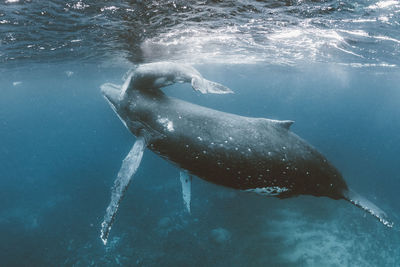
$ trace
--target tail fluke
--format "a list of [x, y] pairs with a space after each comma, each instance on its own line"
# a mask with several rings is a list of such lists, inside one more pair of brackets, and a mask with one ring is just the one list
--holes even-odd
[[394, 224], [394, 223], [389, 220], [385, 212], [379, 208], [374, 204], [357, 193], [349, 189], [348, 191], [343, 192], [344, 198], [356, 206], [364, 210], [372, 215], [378, 219], [381, 223], [390, 228], [392, 228]]
[[198, 91], [204, 94], [208, 93], [217, 94], [223, 94], [234, 93], [232, 90], [225, 86], [218, 83], [207, 80], [201, 77], [193, 77], [191, 83], [192, 86], [194, 90]]

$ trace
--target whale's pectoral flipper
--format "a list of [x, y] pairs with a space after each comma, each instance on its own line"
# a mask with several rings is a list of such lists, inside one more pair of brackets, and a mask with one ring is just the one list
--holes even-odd
[[188, 212], [190, 213], [191, 192], [191, 186], [192, 176], [186, 171], [181, 171], [180, 174], [180, 179], [182, 187], [182, 193], [183, 201]]
[[114, 219], [120, 203], [129, 184], [131, 179], [137, 170], [140, 164], [144, 151], [146, 147], [146, 141], [144, 137], [139, 136], [136, 141], [134, 145], [124, 160], [121, 167], [117, 177], [112, 188], [112, 192], [110, 204], [108, 205], [104, 219], [101, 225], [101, 234], [100, 236], [105, 246]]
[[198, 76], [194, 76], [191, 81], [192, 88], [195, 90], [200, 92], [204, 94], [208, 93], [219, 94], [224, 94], [233, 93], [233, 91], [227, 87], [218, 83], [210, 81]]
[[378, 219], [381, 223], [390, 228], [393, 227], [394, 223], [390, 221], [387, 217], [386, 213], [383, 211], [373, 203], [363, 197], [355, 192], [351, 190], [346, 190], [343, 194], [345, 199], [353, 204], [358, 207], [366, 211]]

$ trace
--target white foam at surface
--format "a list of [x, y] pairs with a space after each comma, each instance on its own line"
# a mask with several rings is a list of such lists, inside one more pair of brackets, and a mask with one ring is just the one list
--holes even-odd
[[390, 0], [388, 1], [380, 1], [372, 5], [368, 6], [368, 9], [382, 9], [387, 8], [391, 6], [400, 4], [399, 1]]
[[[179, 28], [146, 40], [141, 44], [141, 48], [145, 57], [151, 58], [155, 56], [162, 57], [167, 55], [172, 59], [176, 61], [187, 61], [191, 63], [214, 63], [212, 62], [235, 64], [252, 64], [266, 61], [281, 64], [291, 64], [297, 60], [303, 60], [307, 58], [316, 58], [321, 54], [320, 49], [326, 47], [336, 47], [331, 44], [339, 44], [344, 42], [343, 38], [333, 29], [322, 29], [312, 26], [310, 21], [306, 21], [300, 25], [289, 28], [273, 29], [266, 29], [262, 22], [258, 20], [253, 20], [239, 28], [236, 26], [227, 26], [226, 28], [208, 29], [189, 27], [183, 29]], [[253, 35], [248, 33], [255, 31], [259, 33], [265, 31], [264, 35], [255, 39]], [[247, 52], [252, 50], [252, 54]]]
[[[367, 15], [347, 18], [338, 18], [310, 17], [293, 23], [273, 17], [267, 18], [262, 15], [233, 24], [210, 28], [200, 24], [179, 25], [157, 35], [145, 39], [141, 44], [141, 49], [144, 57], [148, 61], [154, 61], [160, 59], [195, 64], [211, 63], [232, 64], [257, 64], [265, 62], [282, 65], [294, 65], [303, 61], [322, 62], [347, 63], [350, 67], [352, 63], [361, 64], [378, 64], [383, 61], [377, 56], [381, 50], [396, 49], [396, 44], [386, 44], [380, 47], [378, 42], [371, 48], [365, 49], [364, 37], [387, 41], [398, 42], [397, 37], [388, 33], [372, 30], [383, 24], [393, 25], [398, 23], [396, 19], [400, 6], [400, 1], [378, 1], [373, 5], [361, 7], [367, 13], [371, 13], [371, 8], [379, 8], [379, 12]], [[360, 22], [371, 26], [364, 28], [360, 28]], [[353, 35], [349, 41], [346, 37], [348, 33]]]
[[123, 161], [122, 165], [112, 188], [111, 200], [106, 210], [106, 215], [105, 213], [104, 219], [101, 225], [101, 234], [100, 236], [105, 246], [106, 245], [109, 233], [111, 229], [112, 224], [115, 218], [119, 205], [130, 182], [133, 176], [137, 170], [139, 166], [146, 146], [146, 142], [144, 137], [138, 137], [134, 145], [126, 157]]
[[79, 1], [75, 3], [72, 6], [72, 8], [78, 10], [82, 10], [90, 6], [81, 1]]

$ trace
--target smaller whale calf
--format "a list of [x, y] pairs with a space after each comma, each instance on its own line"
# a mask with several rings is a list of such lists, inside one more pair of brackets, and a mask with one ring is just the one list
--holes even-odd
[[137, 139], [133, 147], [123, 162], [112, 190], [111, 200], [102, 224], [101, 238], [105, 245], [120, 202], [134, 174], [139, 166], [144, 150], [148, 148], [181, 169], [180, 177], [184, 204], [188, 212], [190, 211], [191, 185], [192, 175], [213, 183], [232, 188], [280, 198], [286, 198], [301, 195], [323, 196], [338, 200], [343, 199], [368, 212], [386, 226], [392, 227], [393, 223], [388, 220], [385, 212], [349, 188], [339, 171], [317, 150], [290, 130], [293, 121], [285, 120], [281, 121], [264, 118], [251, 118], [215, 110], [167, 96], [159, 89], [177, 82], [190, 83], [194, 90], [204, 93], [233, 93], [230, 89], [222, 85], [204, 79], [199, 72], [190, 66], [167, 62], [140, 65], [130, 73], [123, 87], [107, 83], [102, 86], [103, 95], [124, 124]]
[[138, 66], [132, 70], [129, 76], [122, 88], [120, 95], [121, 99], [126, 93], [126, 91], [135, 88], [145, 88], [149, 90], [159, 89], [176, 83], [190, 83], [193, 89], [204, 94], [208, 93], [221, 94], [234, 93], [231, 89], [220, 84], [206, 79], [195, 69], [190, 65], [167, 62], [157, 62], [153, 63], [143, 64]]

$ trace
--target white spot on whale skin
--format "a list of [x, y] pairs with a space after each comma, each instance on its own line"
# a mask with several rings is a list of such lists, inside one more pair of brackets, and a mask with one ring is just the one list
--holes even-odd
[[255, 188], [244, 190], [247, 192], [253, 192], [261, 195], [272, 196], [276, 196], [280, 194], [289, 190], [289, 189], [285, 187], [271, 186], [272, 187]]
[[20, 81], [15, 81], [14, 83], [13, 81], [13, 86], [18, 86], [22, 84], [22, 82]]
[[159, 122], [167, 131], [172, 132], [174, 131], [173, 122], [171, 121], [167, 118], [160, 118], [156, 121]]

